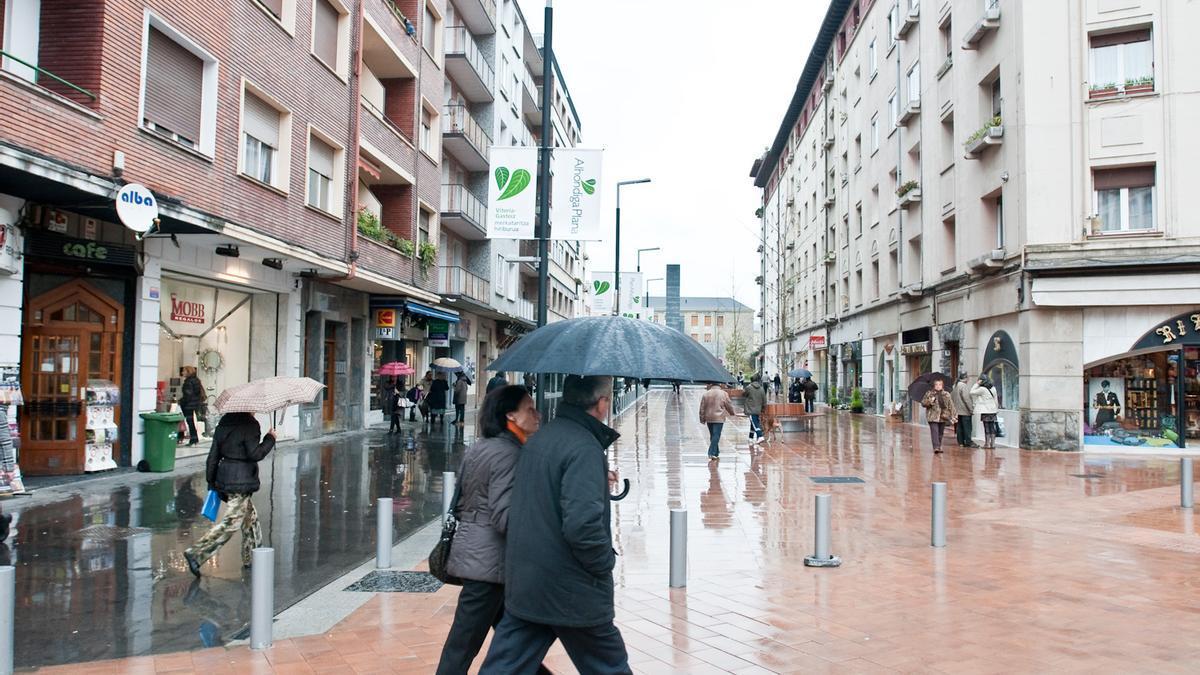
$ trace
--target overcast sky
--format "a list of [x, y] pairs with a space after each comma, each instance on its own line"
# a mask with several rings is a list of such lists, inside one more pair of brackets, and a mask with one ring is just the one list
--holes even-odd
[[[654, 182], [622, 189], [622, 270], [635, 270], [637, 249], [658, 246], [664, 250], [642, 254], [642, 270], [647, 278], [665, 276], [665, 264], [681, 263], [682, 295], [733, 296], [758, 309], [757, 259], [758, 222], [753, 216], [761, 195], [747, 175], [754, 159], [773, 141], [828, 3], [820, 0], [746, 0], [736, 3], [709, 0], [555, 0], [554, 49], [582, 123], [583, 147], [604, 147], [605, 212], [610, 223], [615, 210], [615, 181], [649, 176]], [[592, 271], [613, 270], [613, 240], [588, 243]], [[533, 33], [542, 33], [544, 1], [519, 0]], [[649, 285], [652, 296], [664, 293], [662, 281]]]

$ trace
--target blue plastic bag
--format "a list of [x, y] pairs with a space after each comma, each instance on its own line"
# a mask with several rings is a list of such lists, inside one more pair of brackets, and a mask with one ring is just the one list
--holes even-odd
[[216, 490], [210, 490], [207, 497], [201, 512], [203, 516], [214, 522], [217, 520], [221, 501], [219, 494]]

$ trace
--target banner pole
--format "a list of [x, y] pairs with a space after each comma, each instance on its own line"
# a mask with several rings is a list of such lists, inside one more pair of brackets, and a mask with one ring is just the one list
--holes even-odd
[[[545, 326], [548, 322], [549, 246], [550, 226], [549, 217], [550, 166], [552, 145], [551, 110], [554, 86], [553, 75], [553, 10], [551, 0], [547, 0], [544, 12], [543, 67], [543, 87], [541, 105], [541, 127], [538, 202], [538, 237], [539, 251], [537, 327]], [[543, 415], [548, 417], [545, 398], [546, 374], [538, 373], [536, 379], [536, 406]]]

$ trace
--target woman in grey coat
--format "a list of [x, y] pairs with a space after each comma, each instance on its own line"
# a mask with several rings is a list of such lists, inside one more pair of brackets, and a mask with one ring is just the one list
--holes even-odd
[[447, 564], [447, 572], [463, 580], [453, 623], [443, 648], [437, 671], [438, 675], [465, 674], [482, 646], [489, 629], [499, 622], [504, 610], [504, 576], [505, 542], [515, 466], [521, 446], [540, 427], [540, 416], [526, 387], [508, 384], [488, 393], [478, 414], [479, 440], [466, 451], [460, 469], [459, 495], [455, 504], [458, 524]]

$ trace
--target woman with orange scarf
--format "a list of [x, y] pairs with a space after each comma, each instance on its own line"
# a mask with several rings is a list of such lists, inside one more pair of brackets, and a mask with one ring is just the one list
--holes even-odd
[[525, 441], [540, 427], [540, 416], [526, 387], [514, 385], [499, 387], [486, 395], [477, 417], [477, 433], [481, 438], [466, 451], [459, 472], [459, 493], [453, 508], [457, 518], [457, 529], [446, 566], [448, 573], [463, 580], [453, 624], [445, 643], [437, 671], [438, 675], [465, 674], [482, 646], [489, 629], [499, 622], [504, 610], [504, 559], [509, 507], [517, 456]]

